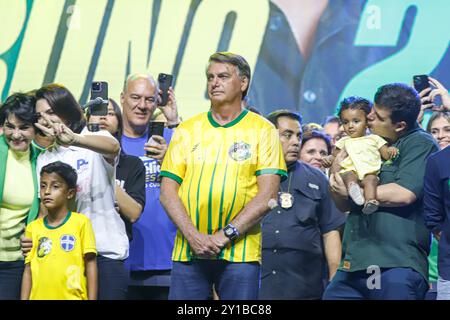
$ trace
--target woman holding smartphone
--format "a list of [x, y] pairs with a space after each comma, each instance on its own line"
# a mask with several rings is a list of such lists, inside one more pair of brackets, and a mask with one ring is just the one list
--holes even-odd
[[[115, 190], [120, 214], [125, 223], [128, 237], [131, 242], [132, 239], [132, 224], [138, 220], [145, 205], [145, 168], [141, 160], [135, 156], [128, 155], [121, 151], [116, 170], [116, 183]], [[122, 114], [119, 106], [113, 99], [109, 99], [107, 115], [101, 116], [87, 114], [88, 127], [98, 127], [99, 130], [106, 130], [120, 142], [122, 137], [123, 127], [123, 123]]]
[[37, 159], [37, 171], [47, 164], [56, 161], [61, 161], [70, 165], [78, 172], [76, 203], [72, 206], [76, 211], [84, 214], [90, 218], [93, 226], [98, 254], [97, 260], [98, 268], [98, 300], [126, 299], [128, 275], [123, 262], [128, 256], [129, 245], [124, 223], [115, 207], [115, 168], [120, 150], [120, 143], [106, 131], [89, 132], [86, 127], [82, 109], [68, 89], [58, 84], [51, 84], [42, 87], [35, 92], [36, 102], [36, 111], [39, 115], [39, 119], [36, 125], [48, 139], [39, 141], [44, 150]]

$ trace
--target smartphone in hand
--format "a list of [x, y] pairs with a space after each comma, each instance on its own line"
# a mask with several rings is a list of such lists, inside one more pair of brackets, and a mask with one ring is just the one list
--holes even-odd
[[[108, 114], [108, 83], [103, 81], [94, 81], [91, 85], [91, 99], [89, 103], [89, 114], [96, 116], [104, 116]], [[101, 102], [93, 102], [96, 100], [100, 101], [101, 98]]]
[[[154, 135], [163, 136], [165, 123], [161, 121], [150, 121], [148, 127], [148, 133], [147, 138], [148, 136], [148, 141], [147, 143], [151, 145], [155, 145], [158, 143], [152, 138]], [[146, 154], [149, 158], [155, 154], [149, 153], [151, 152], [146, 152]]]
[[166, 106], [168, 101], [169, 96], [168, 93], [169, 87], [171, 87], [172, 86], [173, 76], [169, 74], [160, 73], [158, 76], [158, 80], [159, 88], [162, 92], [161, 99], [162, 97], [160, 104], [159, 102], [159, 106]]
[[413, 78], [413, 83], [414, 87], [418, 93], [419, 93], [425, 89], [430, 87], [429, 78], [428, 80], [428, 75], [414, 75]]

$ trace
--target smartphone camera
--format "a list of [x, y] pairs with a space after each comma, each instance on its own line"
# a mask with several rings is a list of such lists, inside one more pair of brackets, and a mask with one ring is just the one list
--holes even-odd
[[92, 85], [92, 91], [99, 92], [101, 92], [102, 88], [102, 83], [100, 82], [93, 82]]
[[169, 96], [168, 91], [171, 85], [173, 80], [173, 76], [169, 74], [160, 73], [158, 76], [158, 80], [159, 88], [162, 91], [161, 100], [158, 105], [162, 107], [167, 105]]
[[108, 109], [108, 83], [103, 81], [93, 81], [91, 84], [91, 99], [87, 105], [89, 105], [89, 114], [97, 116], [103, 116], [107, 115]]
[[414, 76], [413, 77], [413, 83], [414, 87], [418, 93], [419, 93], [427, 88], [431, 87], [430, 86], [429, 82], [428, 75], [416, 75]]

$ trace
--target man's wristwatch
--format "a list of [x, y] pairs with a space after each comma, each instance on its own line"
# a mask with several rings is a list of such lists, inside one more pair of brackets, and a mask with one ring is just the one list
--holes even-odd
[[224, 233], [226, 237], [230, 239], [232, 241], [238, 238], [239, 237], [239, 233], [236, 227], [235, 228], [232, 224], [228, 224], [223, 230]]
[[168, 127], [166, 128], [172, 129], [176, 128], [176, 126], [177, 128], [180, 123], [178, 121], [178, 123], [166, 126]]

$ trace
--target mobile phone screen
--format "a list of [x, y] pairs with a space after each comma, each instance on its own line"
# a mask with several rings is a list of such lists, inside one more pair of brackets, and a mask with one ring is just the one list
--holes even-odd
[[[163, 136], [164, 130], [164, 122], [158, 121], [151, 121], [149, 122], [148, 133], [148, 142], [146, 142], [152, 146], [156, 144], [158, 143], [153, 139], [153, 135]], [[155, 155], [147, 151], [146, 154], [149, 157]]]
[[413, 77], [413, 81], [414, 87], [418, 93], [419, 93], [430, 86], [428, 78], [428, 75], [416, 75], [414, 76]]
[[149, 123], [148, 134], [148, 138], [149, 138], [154, 135], [163, 136], [164, 130], [164, 122], [160, 121], [150, 121]]

